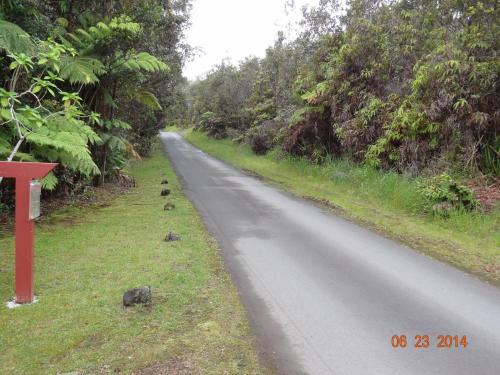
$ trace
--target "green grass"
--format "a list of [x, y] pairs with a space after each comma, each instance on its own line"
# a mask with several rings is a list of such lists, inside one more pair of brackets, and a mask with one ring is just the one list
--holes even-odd
[[493, 284], [500, 285], [500, 209], [487, 214], [478, 212], [471, 213], [459, 212], [446, 219], [419, 213], [425, 202], [417, 190], [417, 182], [395, 173], [380, 172], [372, 168], [350, 164], [344, 161], [332, 160], [322, 165], [313, 165], [303, 159], [285, 157], [282, 153], [272, 152], [265, 156], [256, 156], [248, 146], [236, 144], [228, 140], [214, 140], [199, 132], [187, 131], [184, 136], [193, 144], [210, 154], [260, 176], [299, 196], [306, 197], [326, 203], [340, 214], [432, 256], [475, 274]]
[[[131, 168], [139, 186], [112, 201], [108, 208], [71, 208], [37, 225], [36, 242], [36, 292], [39, 303], [10, 310], [4, 304], [13, 295], [13, 239], [10, 235], [0, 238], [0, 344], [0, 374], [53, 374], [71, 372], [94, 374], [107, 373], [135, 373], [156, 363], [166, 373], [176, 373], [182, 369], [190, 373], [217, 374], [259, 374], [269, 372], [259, 362], [245, 314], [231, 281], [224, 269], [216, 246], [204, 227], [191, 203], [182, 195], [181, 188], [167, 160], [157, 151], [152, 158], [136, 164]], [[122, 293], [130, 288], [151, 285], [153, 293], [153, 307], [122, 308]], [[169, 198], [160, 197], [160, 181], [166, 177], [173, 192]], [[174, 243], [163, 242], [163, 238], [169, 229], [181, 235], [182, 240]], [[169, 199], [177, 207], [172, 211], [163, 211], [163, 205]]]
[[163, 131], [168, 132], [174, 132], [182, 130], [175, 124], [169, 124], [168, 126], [167, 124], [163, 130]]

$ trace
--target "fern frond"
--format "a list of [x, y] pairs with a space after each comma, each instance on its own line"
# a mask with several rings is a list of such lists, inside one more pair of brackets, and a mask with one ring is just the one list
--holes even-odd
[[79, 28], [81, 29], [77, 29], [76, 32], [78, 33], [86, 39], [87, 41], [92, 42], [94, 41], [94, 39], [90, 33], [89, 33], [83, 29]]
[[46, 121], [46, 126], [40, 128], [28, 134], [26, 138], [27, 142], [31, 145], [34, 155], [43, 155], [46, 160], [58, 161], [67, 168], [78, 172], [88, 176], [100, 173], [89, 151], [88, 144], [99, 141], [99, 137], [91, 128], [80, 121], [69, 123], [64, 116], [54, 116]]
[[101, 94], [104, 101], [107, 105], [114, 108], [118, 108], [118, 104], [116, 102], [113, 98], [110, 92], [105, 88], [101, 88]]
[[[116, 119], [109, 120], [105, 120], [101, 123], [101, 127], [102, 127], [108, 130], [119, 129], [124, 130], [128, 130], [132, 129], [132, 126], [126, 122], [115, 118]], [[106, 143], [106, 141], [104, 138], [110, 133], [104, 133], [100, 135], [104, 143]]]
[[109, 26], [107, 25], [103, 22], [98, 22], [96, 25], [97, 28], [106, 31], [106, 32], [110, 30]]
[[162, 108], [156, 96], [151, 92], [147, 90], [143, 89], [136, 89], [129, 92], [130, 97], [140, 103], [152, 109], [157, 110], [161, 110]]
[[10, 154], [12, 150], [13, 147], [7, 139], [4, 139], [1, 135], [3, 134], [0, 134], [0, 157], [2, 157]]
[[58, 179], [57, 178], [52, 171], [49, 174], [44, 177], [41, 181], [42, 187], [43, 189], [51, 191], [54, 190], [58, 183]]
[[125, 130], [129, 130], [132, 129], [132, 126], [128, 123], [122, 120], [118, 119], [114, 119], [112, 120], [113, 124], [113, 127], [119, 129]]
[[17, 152], [14, 158], [15, 161], [28, 162], [35, 162], [37, 161], [35, 157], [34, 156], [28, 153], [22, 152]]
[[146, 52], [140, 52], [142, 53], [134, 54], [123, 59], [118, 59], [113, 66], [112, 69], [115, 73], [126, 71], [135, 72], [142, 71], [151, 72], [168, 71], [169, 69], [167, 65], [162, 61]]
[[99, 80], [98, 76], [104, 74], [106, 71], [104, 65], [99, 60], [89, 57], [64, 57], [61, 62], [61, 69], [60, 74], [61, 78], [68, 80], [72, 83], [92, 84], [98, 82]]
[[122, 17], [113, 18], [109, 24], [109, 28], [115, 30], [123, 31], [135, 34], [139, 33], [141, 30], [141, 26], [139, 23], [133, 22], [131, 21], [130, 17], [124, 16], [120, 16]]
[[35, 51], [35, 45], [31, 39], [30, 35], [17, 25], [13, 23], [4, 20], [0, 20], [0, 48], [12, 54], [18, 54], [23, 53], [32, 56]]
[[81, 40], [83, 39], [81, 39], [74, 34], [72, 33], [68, 33], [67, 35], [72, 39], [73, 39], [74, 43], [75, 41], [78, 46], [83, 46], [85, 43]]

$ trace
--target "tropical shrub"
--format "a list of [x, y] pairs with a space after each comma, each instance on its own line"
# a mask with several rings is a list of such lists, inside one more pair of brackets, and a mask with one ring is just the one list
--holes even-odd
[[218, 117], [215, 113], [211, 112], [206, 112], [201, 115], [199, 124], [199, 128], [204, 131], [210, 136], [217, 139], [227, 138], [227, 132], [226, 125], [221, 117]]
[[385, 1], [350, 0], [341, 12], [342, 1], [321, 0], [318, 6], [303, 10], [303, 30], [295, 40], [287, 40], [283, 33], [279, 33], [275, 44], [267, 50], [265, 58], [247, 60], [236, 67], [225, 62], [189, 88], [190, 116], [197, 122], [202, 114], [209, 111], [227, 126], [228, 118], [255, 143], [255, 150], [262, 153], [269, 143], [262, 140], [260, 129], [268, 120], [286, 123], [280, 140], [282, 148], [292, 154], [320, 161], [331, 155], [342, 157], [358, 163], [415, 176], [430, 171], [460, 170], [472, 176], [481, 172], [494, 177], [499, 174], [500, 85], [498, 55], [500, 48], [500, 10], [495, 0], [473, 1]]
[[470, 210], [474, 209], [477, 205], [477, 201], [474, 197], [472, 190], [466, 186], [459, 183], [446, 173], [443, 173], [439, 175], [421, 182], [419, 186], [419, 192], [424, 196], [428, 203], [428, 208], [434, 213], [439, 215], [446, 216], [453, 210], [461, 209]]
[[[184, 92], [181, 85], [186, 83], [181, 72], [183, 60], [191, 53], [189, 47], [180, 42], [189, 17], [189, 0], [174, 0], [167, 2], [159, 0], [102, 2], [98, 1], [81, 2], [52, 0], [37, 2], [29, 0], [0, 1], [0, 58], [3, 63], [0, 72], [0, 158], [18, 160], [58, 161], [61, 166], [44, 181], [45, 188], [55, 189], [54, 193], [70, 194], [86, 183], [98, 184], [107, 181], [121, 181], [120, 174], [130, 158], [137, 158], [148, 153], [156, 135], [165, 122], [178, 117], [177, 111], [185, 108]], [[4, 181], [0, 186], [0, 200], [3, 207], [10, 206], [10, 184]]]
[[[67, 62], [77, 58], [77, 51], [51, 40], [32, 43], [31, 56], [25, 53], [14, 53], [9, 41], [0, 46], [8, 53], [7, 59], [11, 73], [8, 87], [0, 88], [0, 115], [3, 121], [0, 130], [0, 157], [4, 157], [7, 161], [17, 160], [30, 161], [39, 160], [60, 162], [62, 167], [88, 177], [100, 173], [90, 154], [89, 145], [99, 141], [98, 135], [92, 130], [91, 125], [99, 121], [99, 114], [86, 111], [82, 104], [82, 99], [79, 92], [64, 91], [62, 74]], [[52, 173], [44, 181], [44, 188], [54, 189], [58, 181]], [[18, 38], [29, 41], [29, 36], [17, 28]], [[17, 36], [11, 34], [12, 40]]]
[[268, 121], [263, 122], [260, 126], [256, 126], [250, 129], [247, 133], [247, 142], [255, 153], [259, 155], [263, 155], [267, 153], [274, 146], [275, 140], [281, 125], [277, 122], [268, 120]]

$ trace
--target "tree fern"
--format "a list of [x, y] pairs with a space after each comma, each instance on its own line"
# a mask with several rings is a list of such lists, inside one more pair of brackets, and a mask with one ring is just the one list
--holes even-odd
[[35, 49], [35, 45], [31, 39], [30, 35], [17, 25], [4, 20], [0, 20], [0, 48], [10, 53], [18, 54], [23, 53], [27, 55], [33, 55]]
[[67, 168], [87, 176], [99, 174], [99, 171], [92, 158], [86, 142], [79, 134], [67, 132], [47, 132], [45, 127], [40, 130], [29, 134], [27, 138], [28, 143], [33, 147], [33, 153], [42, 155], [46, 158], [53, 161], [58, 161]]
[[91, 26], [86, 29], [80, 28], [73, 33], [68, 34], [77, 44], [80, 48], [84, 47], [88, 48], [103, 42], [112, 40], [117, 34], [124, 33], [131, 35], [139, 34], [141, 28], [140, 24], [131, 21], [130, 17], [117, 17], [119, 18], [114, 18], [107, 24], [103, 22], [98, 22], [95, 26]]
[[105, 68], [101, 61], [95, 58], [78, 56], [74, 57], [66, 56], [61, 61], [61, 69], [60, 74], [61, 78], [67, 80], [72, 84], [78, 83], [87, 84], [92, 84], [99, 81], [98, 77], [106, 72]]
[[100, 173], [91, 156], [88, 145], [99, 141], [98, 135], [88, 126], [81, 121], [77, 120], [68, 121], [66, 117], [60, 115], [52, 117], [46, 121], [46, 125], [28, 134], [26, 138], [27, 142], [31, 145], [32, 152], [35, 156], [39, 155], [51, 161], [58, 161], [67, 168], [88, 176]]

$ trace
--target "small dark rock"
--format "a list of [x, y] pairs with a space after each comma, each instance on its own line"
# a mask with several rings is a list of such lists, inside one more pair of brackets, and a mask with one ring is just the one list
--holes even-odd
[[138, 304], [142, 304], [146, 305], [151, 303], [152, 299], [151, 288], [149, 287], [140, 287], [142, 288], [137, 288], [129, 290], [123, 294], [123, 305], [126, 307], [132, 306]]
[[162, 186], [163, 185], [168, 184], [168, 180], [166, 179], [165, 179], [161, 181]]
[[171, 192], [171, 190], [169, 189], [163, 189], [161, 192], [161, 196], [168, 196]]
[[172, 232], [169, 232], [165, 238], [165, 241], [169, 242], [178, 241], [181, 239], [180, 236]]
[[167, 211], [173, 210], [175, 207], [175, 205], [173, 203], [169, 202], [167, 202], [164, 206], [164, 210]]

